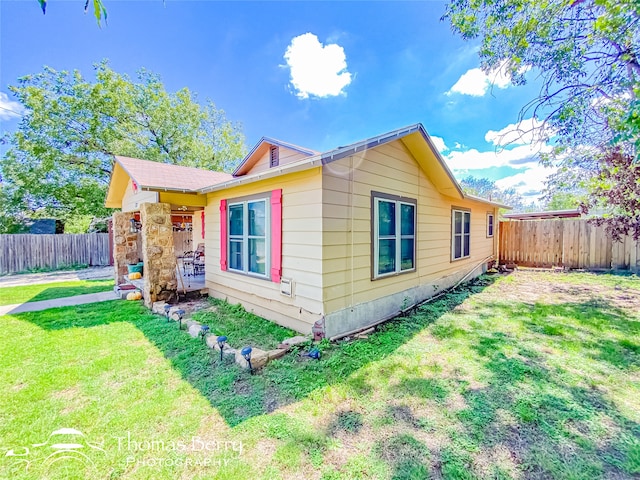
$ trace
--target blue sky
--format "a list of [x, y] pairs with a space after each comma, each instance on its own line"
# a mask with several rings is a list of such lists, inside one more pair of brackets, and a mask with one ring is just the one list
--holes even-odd
[[[108, 10], [108, 24], [99, 29], [91, 12], [83, 15], [83, 0], [49, 0], [47, 15], [42, 15], [36, 0], [0, 0], [0, 119], [3, 131], [13, 131], [19, 120], [8, 110], [18, 110], [7, 88], [20, 76], [41, 71], [44, 64], [60, 70], [77, 69], [91, 79], [93, 64], [107, 57], [113, 70], [133, 76], [142, 67], [160, 74], [168, 91], [187, 87], [203, 101], [209, 98], [225, 111], [228, 119], [242, 124], [249, 149], [264, 135], [323, 151], [420, 122], [434, 138], [445, 160], [459, 178], [468, 174], [495, 179], [502, 188], [512, 186], [532, 200], [537, 198], [549, 171], [538, 166], [536, 152], [547, 147], [524, 135], [521, 139], [509, 133], [517, 122], [520, 108], [537, 93], [534, 72], [527, 74], [532, 81], [524, 87], [509, 86], [497, 71], [487, 77], [478, 68], [477, 43], [465, 42], [452, 34], [447, 22], [440, 21], [446, 2], [365, 2], [255, 2], [103, 0]], [[504, 148], [499, 145], [515, 139]]]

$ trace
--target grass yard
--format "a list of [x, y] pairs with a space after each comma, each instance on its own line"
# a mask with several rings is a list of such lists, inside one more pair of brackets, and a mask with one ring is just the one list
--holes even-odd
[[97, 293], [111, 290], [114, 286], [114, 281], [112, 280], [78, 280], [74, 281], [50, 283], [0, 288], [0, 306], [47, 300], [85, 294]]
[[[322, 346], [323, 358], [315, 362], [295, 352], [273, 362], [254, 377], [218, 357], [200, 342], [177, 330], [177, 324], [147, 313], [137, 302], [109, 302], [1, 317], [4, 338], [0, 345], [0, 478], [185, 479], [237, 478], [276, 479], [429, 479], [631, 479], [640, 476], [640, 280], [636, 277], [574, 273], [569, 274], [520, 271], [509, 276], [485, 278], [422, 307], [410, 315], [385, 324], [367, 339]], [[211, 310], [194, 314], [215, 332], [227, 334], [233, 347], [250, 343], [271, 349], [291, 332], [224, 303], [213, 301]], [[65, 436], [79, 438], [70, 430], [49, 436], [62, 427], [83, 432], [86, 458], [73, 451], [57, 462], [49, 447]]]

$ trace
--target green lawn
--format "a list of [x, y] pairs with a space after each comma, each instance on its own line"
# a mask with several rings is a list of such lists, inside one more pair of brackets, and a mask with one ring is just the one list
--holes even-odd
[[114, 285], [113, 279], [109, 280], [82, 280], [52, 283], [0, 288], [0, 305], [8, 305], [47, 300], [85, 294], [95, 293], [112, 290]]
[[[110, 302], [2, 317], [3, 331], [0, 354], [0, 478], [55, 478], [130, 479], [291, 478], [354, 479], [358, 478], [537, 479], [636, 478], [640, 472], [640, 279], [608, 275], [519, 272], [505, 277], [486, 278], [428, 304], [408, 316], [383, 325], [367, 339], [330, 345], [322, 343], [323, 359], [315, 362], [294, 352], [252, 376], [220, 358], [163, 318], [148, 313], [136, 302]], [[226, 333], [234, 347], [249, 344], [271, 348], [291, 333], [223, 302], [212, 302], [213, 310], [195, 315], [216, 333]], [[45, 447], [33, 447], [61, 427], [84, 432], [87, 457], [56, 460]], [[4, 457], [7, 448], [23, 454], [21, 447], [31, 447], [29, 455]], [[20, 459], [33, 459], [28, 471]], [[47, 443], [61, 443], [57, 435]]]

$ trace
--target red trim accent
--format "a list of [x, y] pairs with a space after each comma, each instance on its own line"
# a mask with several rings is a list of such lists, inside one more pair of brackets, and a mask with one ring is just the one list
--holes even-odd
[[[226, 271], [227, 269], [227, 200], [223, 198], [220, 202], [220, 262], [221, 270]], [[204, 229], [204, 222], [203, 227]]]
[[205, 214], [204, 210], [202, 211], [201, 212], [201, 238], [204, 239], [205, 239]]
[[271, 280], [278, 283], [281, 281], [282, 269], [282, 189], [272, 190], [271, 201]]

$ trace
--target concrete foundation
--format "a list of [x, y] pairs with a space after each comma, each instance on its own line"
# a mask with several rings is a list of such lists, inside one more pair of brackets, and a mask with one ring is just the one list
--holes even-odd
[[[451, 275], [446, 276], [429, 283], [420, 285], [404, 291], [334, 312], [325, 315], [325, 336], [329, 338], [356, 330], [362, 330], [383, 320], [392, 318], [400, 314], [403, 309], [428, 299], [447, 289], [452, 287], [469, 273], [469, 270], [462, 270]], [[483, 263], [473, 270], [466, 280], [470, 280], [480, 275], [486, 271], [486, 263]]]

